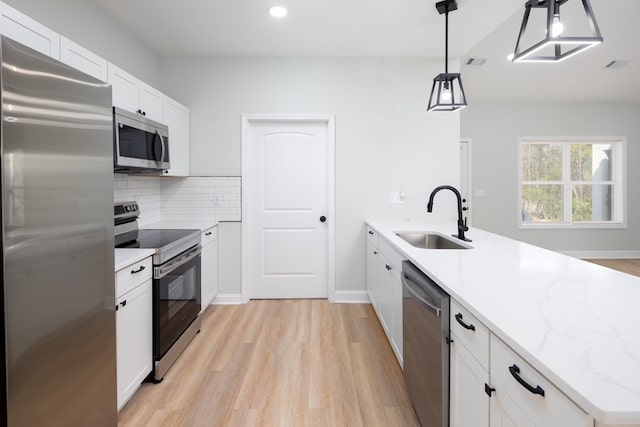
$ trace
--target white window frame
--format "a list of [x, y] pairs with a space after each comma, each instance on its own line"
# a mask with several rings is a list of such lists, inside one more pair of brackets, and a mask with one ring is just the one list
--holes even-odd
[[[518, 190], [517, 205], [518, 229], [591, 229], [614, 228], [627, 228], [627, 155], [626, 150], [627, 142], [626, 137], [529, 137], [523, 136], [518, 139], [517, 161], [518, 169]], [[608, 143], [615, 145], [615, 149], [617, 154], [614, 158], [612, 177], [614, 188], [613, 196], [614, 204], [613, 210], [614, 220], [605, 222], [571, 222], [572, 212], [571, 203], [565, 203], [572, 200], [571, 193], [571, 177], [567, 176], [570, 172], [570, 159], [567, 154], [571, 143], [589, 143], [593, 144]], [[563, 217], [569, 221], [550, 223], [541, 223], [523, 222], [522, 217], [522, 145], [530, 143], [549, 144], [562, 143], [566, 146], [563, 150], [563, 181], [550, 181], [544, 183], [553, 184], [564, 184], [563, 205]]]

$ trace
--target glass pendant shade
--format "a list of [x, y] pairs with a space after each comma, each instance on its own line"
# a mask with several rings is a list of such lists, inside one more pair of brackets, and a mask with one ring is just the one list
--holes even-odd
[[[525, 11], [514, 53], [513, 62], [559, 62], [588, 49], [603, 42], [603, 38], [601, 34], [589, 0], [528, 0], [525, 4]], [[569, 1], [581, 2], [591, 34], [584, 36], [563, 36], [564, 25], [561, 20], [560, 7]], [[546, 27], [545, 38], [527, 48], [522, 48], [521, 43], [527, 30], [532, 9], [546, 9]]]
[[457, 4], [455, 0], [444, 0], [436, 3], [436, 8], [440, 14], [445, 14], [445, 72], [438, 75], [434, 78], [428, 105], [427, 111], [447, 111], [449, 112], [458, 110], [467, 106], [467, 102], [462, 83], [460, 73], [448, 73], [448, 12], [457, 10]]
[[438, 75], [433, 79], [433, 83], [427, 111], [455, 111], [467, 106], [467, 102], [459, 73], [443, 73]]

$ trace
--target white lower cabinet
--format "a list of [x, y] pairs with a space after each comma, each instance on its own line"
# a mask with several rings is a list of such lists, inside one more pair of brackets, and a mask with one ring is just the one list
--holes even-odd
[[117, 357], [118, 411], [122, 408], [138, 388], [142, 382], [152, 369], [152, 280], [147, 281], [130, 291], [116, 300], [118, 308], [116, 314]]
[[142, 382], [152, 370], [153, 353], [152, 344], [152, 273], [151, 256], [138, 262], [129, 265], [116, 272], [116, 352], [117, 374], [117, 397], [118, 411], [122, 408], [139, 387]]
[[202, 245], [201, 266], [201, 313], [205, 311], [215, 298], [218, 292], [218, 260], [217, 225], [204, 231], [201, 240]]
[[485, 390], [485, 384], [489, 384], [489, 374], [471, 354], [457, 335], [451, 334], [452, 342], [450, 348], [450, 424], [457, 427], [489, 427], [489, 413], [490, 399]]
[[452, 298], [451, 303], [451, 337], [453, 341], [450, 347], [450, 427], [593, 427], [595, 421], [519, 355], [493, 334], [473, 315]]
[[[492, 427], [501, 426], [506, 424], [498, 424], [499, 420], [507, 416], [515, 421], [517, 425], [544, 427], [593, 427], [594, 423], [593, 418], [584, 412], [549, 381], [521, 357], [495, 336], [491, 335], [491, 349], [490, 368], [492, 385], [496, 390], [495, 397], [500, 401], [496, 405], [492, 405], [499, 414], [504, 412], [504, 416], [498, 416], [496, 423], [492, 423]], [[519, 412], [509, 406], [508, 397], [527, 419], [521, 418], [514, 420]]]
[[378, 234], [374, 231], [368, 228], [367, 253], [367, 290], [369, 298], [401, 367], [403, 363], [403, 330], [402, 307], [402, 287], [401, 280], [402, 256], [381, 238], [378, 242]]
[[367, 269], [367, 275], [366, 280], [368, 297], [375, 311], [377, 309], [378, 301], [378, 249], [371, 241], [367, 241], [367, 253], [366, 257]]

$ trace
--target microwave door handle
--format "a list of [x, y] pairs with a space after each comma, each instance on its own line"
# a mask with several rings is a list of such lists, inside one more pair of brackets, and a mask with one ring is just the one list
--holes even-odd
[[161, 147], [161, 155], [159, 161], [158, 159], [158, 163], [164, 162], [165, 160], [165, 144], [164, 139], [160, 132], [161, 131], [156, 130], [156, 132], [160, 139]]

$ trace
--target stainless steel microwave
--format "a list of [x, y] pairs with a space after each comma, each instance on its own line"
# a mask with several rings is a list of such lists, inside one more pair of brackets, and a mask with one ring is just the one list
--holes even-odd
[[170, 168], [169, 134], [167, 126], [149, 119], [138, 114], [114, 107], [113, 112], [114, 140], [114, 172], [135, 173], [148, 172], [165, 170]]

